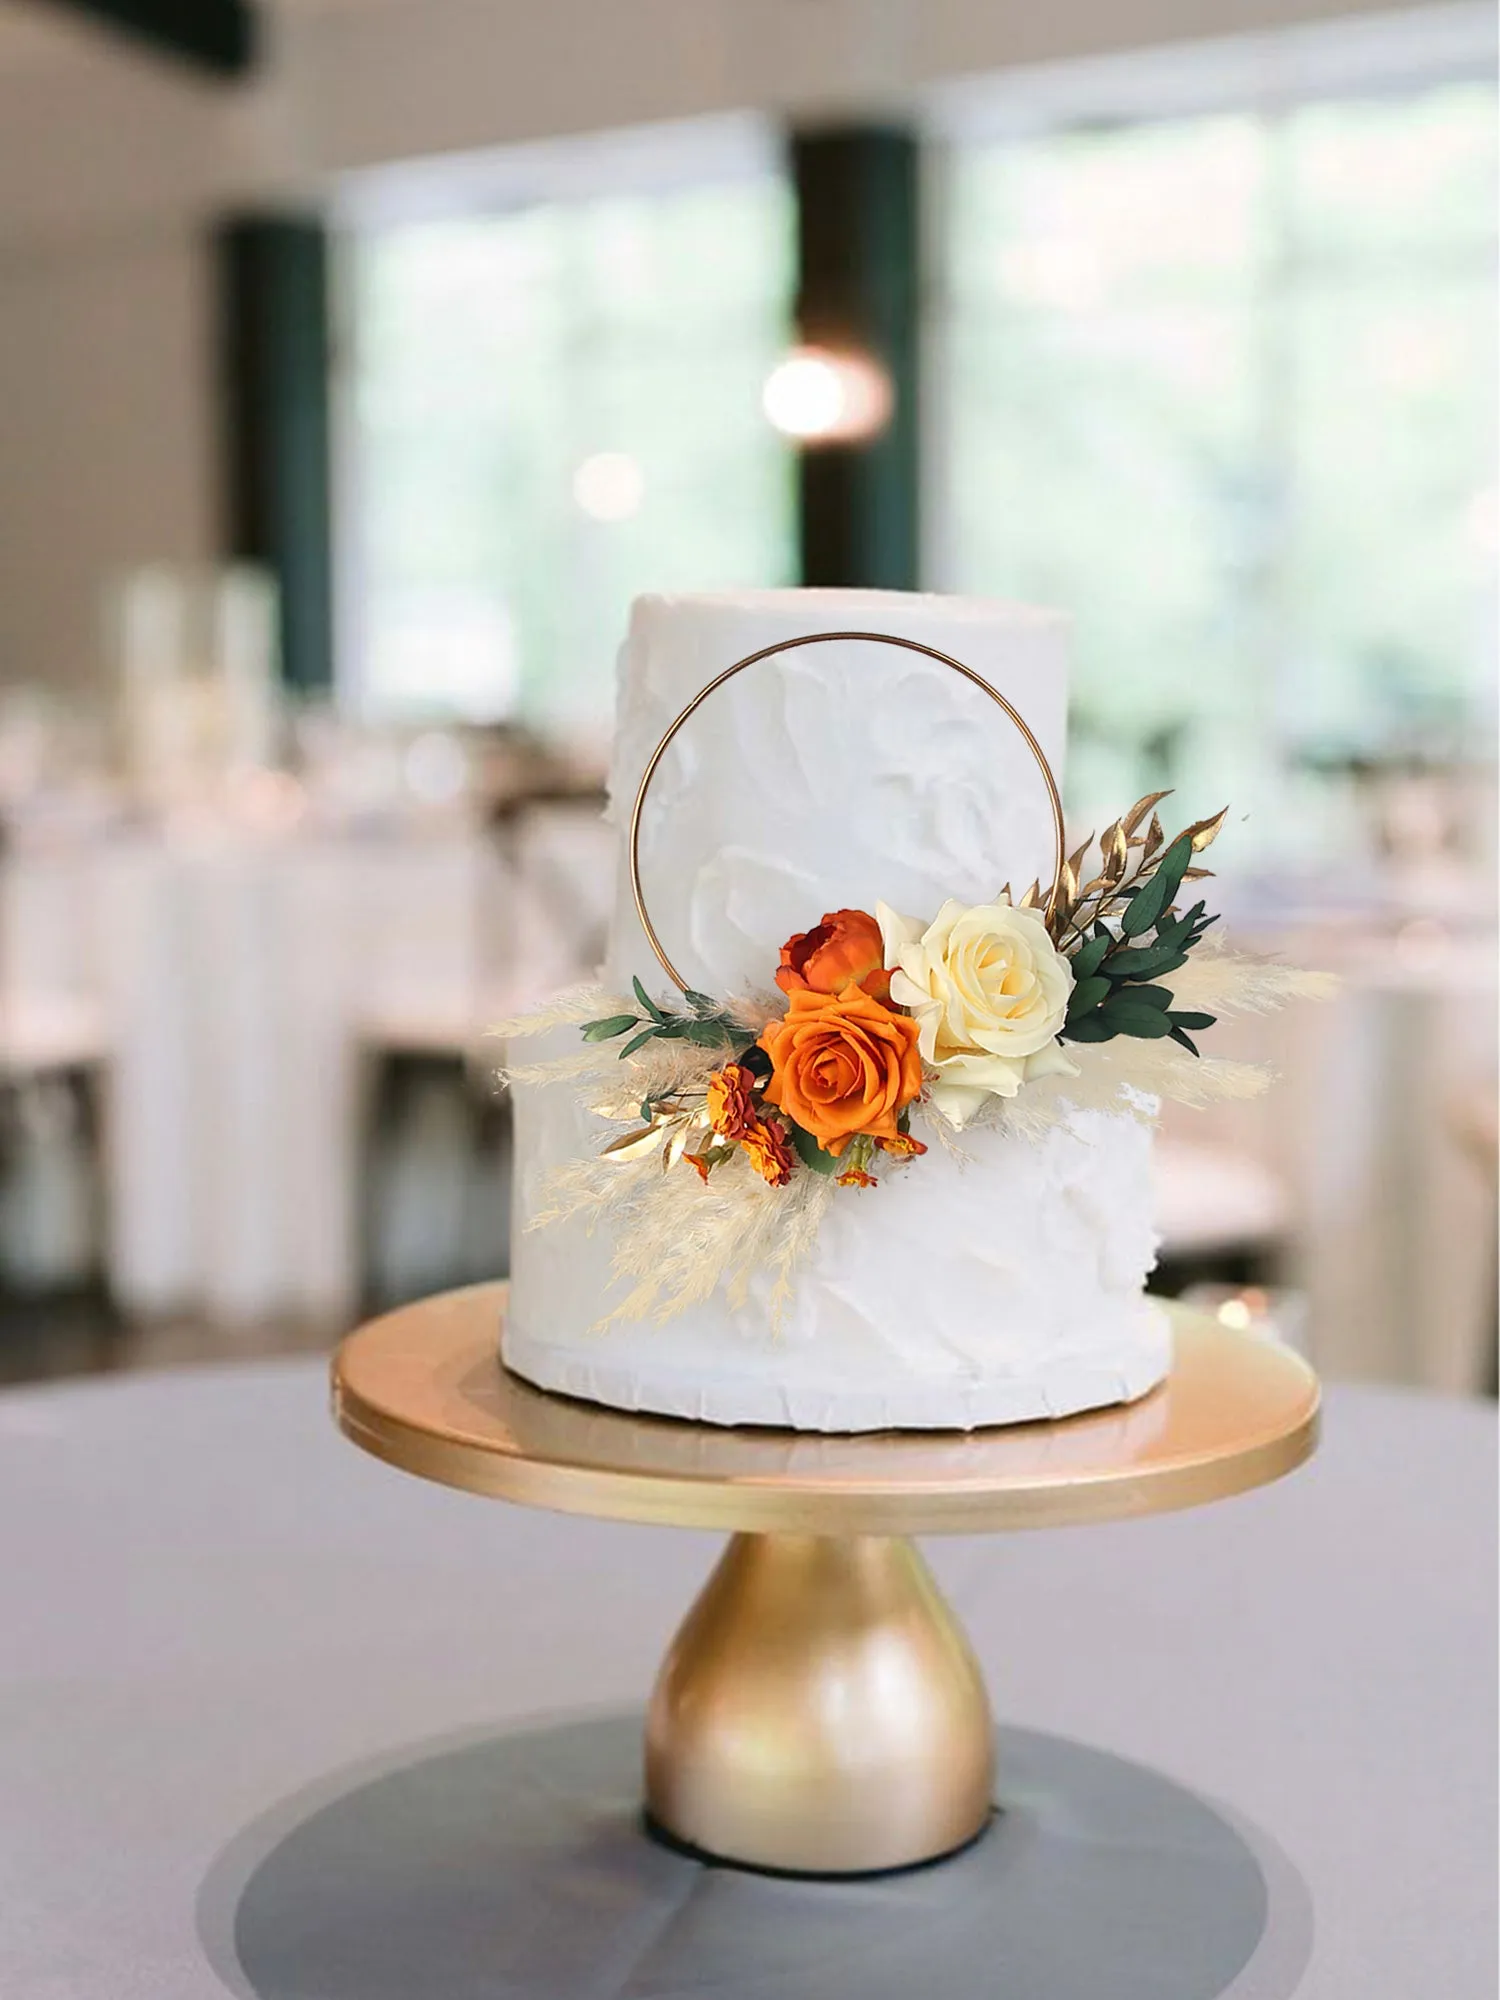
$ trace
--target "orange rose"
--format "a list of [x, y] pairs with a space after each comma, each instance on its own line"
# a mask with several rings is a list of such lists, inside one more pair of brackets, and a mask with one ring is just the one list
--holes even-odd
[[898, 1114], [922, 1089], [922, 1065], [917, 1043], [920, 1030], [914, 1020], [895, 1014], [855, 986], [833, 995], [793, 990], [785, 1017], [768, 1025], [759, 1042], [772, 1061], [772, 1074], [764, 1096], [836, 1157], [857, 1134], [885, 1140], [898, 1137]]
[[772, 1119], [753, 1119], [740, 1134], [739, 1142], [757, 1172], [772, 1186], [785, 1186], [791, 1178], [794, 1160], [787, 1134], [780, 1121]]
[[775, 976], [777, 985], [788, 994], [804, 991], [833, 995], [852, 982], [880, 1001], [889, 998], [890, 974], [884, 967], [884, 941], [878, 922], [865, 911], [847, 909], [825, 914], [820, 924], [806, 933], [796, 935], [782, 947], [780, 966]]

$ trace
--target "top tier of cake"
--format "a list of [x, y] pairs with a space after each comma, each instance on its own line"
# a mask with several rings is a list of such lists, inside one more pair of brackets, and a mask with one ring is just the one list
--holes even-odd
[[[786, 652], [755, 663], [718, 690], [680, 731], [653, 779], [642, 823], [641, 870], [646, 902], [665, 949], [689, 985], [723, 996], [768, 988], [781, 942], [839, 906], [872, 909], [879, 898], [912, 915], [930, 916], [947, 897], [987, 902], [1009, 878], [1018, 894], [1035, 875], [1050, 881], [1053, 865], [1051, 818], [1044, 783], [1025, 741], [989, 697], [940, 662], [902, 648], [849, 639]], [[623, 834], [644, 765], [674, 718], [713, 677], [747, 653], [814, 632], [870, 632], [918, 640], [969, 665], [1014, 704], [1034, 732], [1060, 783], [1065, 736], [1067, 621], [1057, 614], [986, 600], [868, 591], [798, 590], [637, 599], [624, 652], [611, 790], [615, 819]], [[639, 973], [653, 991], [665, 983], [633, 911], [624, 839], [606, 979], [617, 988]]]

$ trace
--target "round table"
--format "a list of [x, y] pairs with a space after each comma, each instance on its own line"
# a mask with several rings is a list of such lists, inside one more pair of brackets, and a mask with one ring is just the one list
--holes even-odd
[[[0, 1990], [8, 2000], [205, 2000], [217, 1991], [267, 1996], [238, 1961], [236, 1917], [267, 1862], [331, 1806], [394, 1772], [574, 1712], [640, 1706], [656, 1661], [710, 1560], [710, 1535], [484, 1506], [465, 1494], [405, 1480], [341, 1443], [327, 1420], [324, 1364], [302, 1361], [17, 1391], [0, 1399], [0, 1771]], [[1056, 1737], [1135, 1760], [1211, 1803], [1242, 1831], [1264, 1870], [1277, 1920], [1275, 1961], [1258, 1953], [1225, 2000], [1491, 1999], [1495, 1988], [1494, 1423], [1492, 1408], [1408, 1392], [1331, 1389], [1320, 1456], [1289, 1481], [1200, 1512], [991, 1540], [951, 1537], [929, 1545], [929, 1557], [990, 1675], [998, 1714], [1023, 1746]], [[572, 1885], [574, 1977], [547, 1997], [665, 1994], [633, 1971], [640, 1955], [605, 1966], [588, 1955], [607, 1882], [586, 1866]], [[369, 1945], [372, 1976], [402, 1917], [400, 1879], [381, 1884]], [[536, 1991], [510, 1983], [465, 1987], [465, 1998]], [[793, 1897], [872, 1893], [775, 1883]], [[924, 1991], [949, 2000], [936, 1958]], [[845, 1936], [865, 1906], [838, 1905]]]

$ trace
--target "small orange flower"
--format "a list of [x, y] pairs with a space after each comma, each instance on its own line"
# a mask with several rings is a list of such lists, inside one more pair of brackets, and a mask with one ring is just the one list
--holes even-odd
[[898, 1130], [894, 1138], [879, 1138], [877, 1143], [884, 1152], [894, 1158], [901, 1159], [908, 1159], [922, 1155], [928, 1150], [926, 1144]]
[[869, 1188], [878, 1185], [876, 1177], [857, 1167], [850, 1167], [837, 1176], [836, 1185], [843, 1187]]
[[878, 922], [866, 911], [846, 909], [824, 915], [821, 923], [808, 932], [794, 936], [781, 948], [780, 965], [775, 976], [777, 985], [788, 994], [801, 991], [833, 994], [853, 983], [879, 1001], [888, 999], [891, 973], [884, 968], [884, 942]]
[[749, 1157], [756, 1171], [772, 1186], [785, 1186], [791, 1178], [794, 1158], [785, 1129], [777, 1119], [753, 1119], [740, 1135], [739, 1142]]
[[857, 1135], [881, 1140], [898, 1138], [898, 1115], [921, 1091], [923, 1078], [918, 1023], [887, 1008], [853, 985], [834, 996], [794, 990], [785, 1016], [767, 1026], [759, 1042], [772, 1061], [772, 1075], [764, 1093], [767, 1100], [837, 1157]]
[[755, 1119], [755, 1109], [752, 1097], [753, 1076], [748, 1068], [736, 1062], [727, 1065], [710, 1076], [707, 1085], [707, 1113], [714, 1132], [729, 1141], [739, 1140]]

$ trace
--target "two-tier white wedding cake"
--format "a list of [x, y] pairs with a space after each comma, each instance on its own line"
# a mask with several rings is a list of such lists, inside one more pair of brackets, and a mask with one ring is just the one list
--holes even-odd
[[[772, 1314], [767, 1276], [735, 1305], [721, 1291], [669, 1318], [605, 1319], [622, 1294], [611, 1272], [611, 1225], [576, 1218], [532, 1231], [553, 1171], [599, 1145], [589, 1108], [568, 1090], [518, 1085], [512, 1284], [502, 1346], [506, 1365], [535, 1384], [595, 1402], [722, 1425], [759, 1424], [818, 1431], [972, 1427], [1054, 1417], [1139, 1397], [1165, 1376], [1171, 1355], [1166, 1317], [1143, 1293], [1154, 1258], [1147, 1125], [1124, 1111], [1067, 1110], [1040, 1136], [982, 1123], [929, 1147], [925, 1158], [830, 1202], [785, 1310]], [[655, 927], [687, 986], [713, 996], [764, 991], [784, 940], [843, 908], [933, 912], [949, 898], [979, 902], [1053, 872], [1049, 803], [1030, 751], [986, 695], [934, 658], [856, 638], [773, 654], [728, 681], [685, 725], [666, 752], [642, 813], [639, 870]], [[1066, 624], [1051, 613], [980, 600], [854, 591], [779, 591], [638, 600], [621, 660], [611, 810], [622, 835], [647, 761], [680, 710], [723, 669], [746, 654], [813, 633], [880, 633], [918, 641], [968, 664], [1015, 707], [1060, 775], [1066, 715]], [[605, 986], [670, 991], [636, 916], [624, 843]], [[577, 1029], [558, 1028], [551, 1052], [577, 1046]]]

